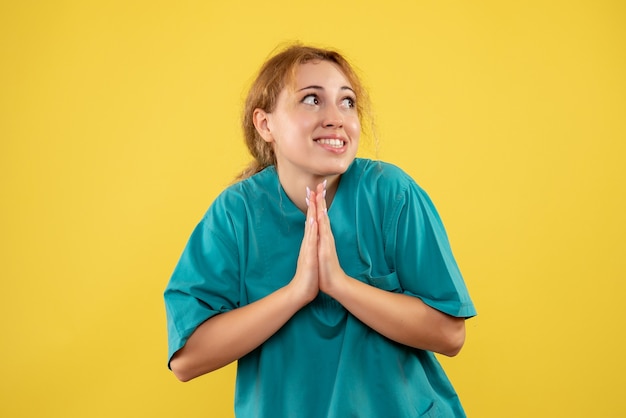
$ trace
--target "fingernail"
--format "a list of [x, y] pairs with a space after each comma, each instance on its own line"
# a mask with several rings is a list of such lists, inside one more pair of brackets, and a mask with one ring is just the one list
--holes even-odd
[[305, 198], [305, 199], [307, 207], [311, 206], [310, 205], [310, 201], [308, 197]]
[[325, 179], [323, 183], [324, 191], [326, 188], [327, 184], [327, 180]]
[[306, 190], [306, 197], [309, 198], [310, 198], [311, 191], [309, 187], [307, 185]]
[[314, 219], [315, 218], [311, 217], [309, 219], [309, 224], [312, 225], [314, 221]]
[[322, 193], [322, 197], [325, 198], [326, 196], [326, 189], [324, 189]]

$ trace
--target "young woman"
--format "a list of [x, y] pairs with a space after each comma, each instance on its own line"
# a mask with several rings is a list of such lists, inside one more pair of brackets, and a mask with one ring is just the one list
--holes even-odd
[[238, 360], [235, 407], [237, 417], [298, 418], [394, 417], [457, 417], [465, 415], [457, 396], [432, 352], [455, 356], [465, 341], [465, 319], [476, 313], [455, 262], [441, 220], [426, 193], [405, 172], [388, 163], [356, 158], [362, 120], [367, 112], [367, 98], [359, 79], [345, 59], [337, 52], [296, 45], [276, 54], [264, 64], [248, 95], [243, 120], [246, 141], [255, 161], [242, 179], [221, 193], [193, 232], [165, 291], [169, 337], [169, 366], [180, 380], [187, 381]]

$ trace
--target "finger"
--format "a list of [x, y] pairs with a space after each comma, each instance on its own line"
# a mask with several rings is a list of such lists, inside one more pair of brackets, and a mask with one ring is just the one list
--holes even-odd
[[316, 210], [317, 220], [320, 224], [327, 221], [327, 209], [325, 197], [325, 190], [322, 190], [322, 192], [316, 195]]
[[327, 182], [325, 179], [324, 181], [320, 183], [316, 186], [316, 190], [315, 190], [318, 195], [323, 195], [321, 196], [325, 198], [326, 192], [326, 188]]
[[[323, 258], [329, 257], [335, 251], [334, 244], [334, 240], [330, 224], [330, 221], [325, 209], [318, 208], [317, 214], [318, 236], [319, 234], [318, 248], [319, 256]], [[317, 200], [318, 205], [324, 205], [323, 199], [319, 196]]]
[[335, 243], [331, 228], [330, 221], [326, 211], [325, 199], [320, 195], [316, 198], [317, 207], [317, 215], [318, 237], [317, 248], [318, 264], [320, 271], [320, 286], [328, 285], [330, 280], [339, 269], [338, 259], [336, 251]]
[[308, 207], [306, 217], [305, 235], [309, 231], [314, 227], [316, 227], [317, 216], [317, 193], [309, 190], [308, 195], [309, 195], [308, 199]]
[[318, 231], [318, 224], [316, 220], [316, 208], [315, 193], [311, 191], [309, 207], [306, 214], [304, 234], [300, 251], [300, 257], [305, 264], [312, 267], [317, 264]]
[[316, 207], [318, 218], [323, 214], [325, 214], [327, 210], [326, 201], [326, 179], [324, 182], [320, 183], [316, 186], [316, 197], [317, 209]]

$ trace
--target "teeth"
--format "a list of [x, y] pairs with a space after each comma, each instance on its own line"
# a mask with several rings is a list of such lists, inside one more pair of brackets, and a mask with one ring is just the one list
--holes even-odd
[[338, 148], [342, 147], [344, 145], [344, 141], [337, 139], [320, 139], [316, 141], [321, 144], [326, 145], [333, 147]]

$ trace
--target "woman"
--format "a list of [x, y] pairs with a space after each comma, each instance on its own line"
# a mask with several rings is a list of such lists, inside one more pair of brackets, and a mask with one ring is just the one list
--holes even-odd
[[256, 160], [240, 181], [229, 187], [215, 200], [191, 236], [165, 292], [168, 319], [170, 368], [184, 382], [238, 360], [235, 406], [237, 417], [453, 417], [464, 416], [459, 399], [432, 352], [454, 357], [461, 349], [465, 336], [465, 319], [476, 313], [451, 252], [441, 221], [427, 194], [399, 168], [386, 163], [356, 158], [362, 120], [367, 112], [367, 98], [359, 79], [345, 59], [336, 52], [295, 45], [277, 54], [264, 64], [248, 95], [243, 122], [247, 145]]

